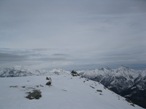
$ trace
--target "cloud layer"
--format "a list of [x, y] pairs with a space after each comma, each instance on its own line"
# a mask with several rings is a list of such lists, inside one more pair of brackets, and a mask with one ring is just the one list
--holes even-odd
[[[29, 59], [29, 61], [34, 60], [47, 62], [54, 65], [85, 65], [87, 64], [92, 65], [96, 65], [103, 64], [101, 65], [129, 64], [139, 64], [146, 65], [146, 58], [145, 60], [146, 53], [146, 35], [146, 1], [144, 0], [78, 0], [40, 0], [12, 0], [6, 0], [8, 1], [1, 0], [0, 3], [0, 49], [0, 58], [1, 62], [5, 60], [6, 61], [13, 60], [20, 61]], [[3, 52], [3, 48], [11, 48], [14, 50], [5, 50], [8, 52]], [[42, 48], [45, 48], [46, 52], [42, 52]], [[26, 51], [22, 50], [22, 48], [26, 48]], [[35, 50], [40, 47], [41, 49]]]

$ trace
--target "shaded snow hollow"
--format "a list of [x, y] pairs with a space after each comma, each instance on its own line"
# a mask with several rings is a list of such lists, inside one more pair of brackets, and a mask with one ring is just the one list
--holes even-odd
[[[0, 109], [142, 109], [142, 108], [136, 105], [133, 106], [123, 98], [107, 89], [104, 88], [104, 86], [98, 83], [91, 80], [87, 80], [84, 78], [77, 77], [73, 77], [69, 74], [63, 74], [57, 75], [59, 74], [56, 74], [48, 76], [52, 78], [52, 86], [47, 86], [45, 85], [47, 81], [45, 76], [29, 76], [25, 77], [5, 78], [0, 78]], [[27, 93], [35, 89], [40, 90], [42, 95], [41, 99], [35, 100], [36, 99], [30, 100], [26, 98], [27, 94]], [[101, 91], [96, 91], [99, 90]]]

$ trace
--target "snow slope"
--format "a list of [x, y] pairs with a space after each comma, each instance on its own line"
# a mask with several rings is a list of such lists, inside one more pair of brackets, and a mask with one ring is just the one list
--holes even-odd
[[86, 78], [93, 79], [91, 80], [97, 81], [104, 85], [106, 87], [120, 95], [125, 97], [129, 99], [133, 102], [145, 108], [146, 108], [146, 70], [137, 70], [131, 69], [127, 67], [122, 66], [116, 69], [104, 68], [93, 70], [84, 71], [80, 71], [80, 75], [81, 75]]
[[[133, 106], [124, 99], [126, 98], [121, 97], [118, 95], [104, 88], [104, 86], [98, 83], [91, 80], [88, 80], [84, 78], [77, 77], [73, 77], [69, 74], [61, 73], [63, 74], [50, 74], [52, 75], [47, 74], [48, 76], [52, 78], [52, 86], [47, 86], [45, 85], [47, 81], [46, 79], [46, 75], [42, 76], [34, 76], [18, 77], [0, 78], [0, 109], [142, 109], [142, 108], [136, 105]], [[24, 97], [28, 96], [27, 95], [27, 92], [34, 90], [34, 89], [38, 89], [42, 92], [42, 96], [40, 99], [36, 100], [30, 100]]]

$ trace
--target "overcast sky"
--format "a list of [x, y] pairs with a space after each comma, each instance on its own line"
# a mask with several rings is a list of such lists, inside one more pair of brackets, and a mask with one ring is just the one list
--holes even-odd
[[[37, 59], [35, 60], [45, 62], [50, 66], [55, 66], [59, 67], [63, 65], [72, 65], [76, 66], [81, 65], [120, 65], [141, 65], [145, 67], [146, 63], [146, 0], [0, 0], [0, 63], [9, 62], [28, 60]], [[12, 48], [10, 49], [3, 49], [5, 48]]]

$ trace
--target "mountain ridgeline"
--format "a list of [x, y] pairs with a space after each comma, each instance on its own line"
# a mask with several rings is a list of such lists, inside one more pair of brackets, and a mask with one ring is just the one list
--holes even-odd
[[129, 101], [130, 101], [139, 105], [145, 108], [146, 108], [146, 70], [134, 70], [127, 67], [123, 67], [123, 66], [117, 69], [103, 68], [94, 70], [86, 71], [80, 71], [80, 75], [83, 77], [96, 81], [97, 81], [102, 84], [107, 88], [124, 97]]

